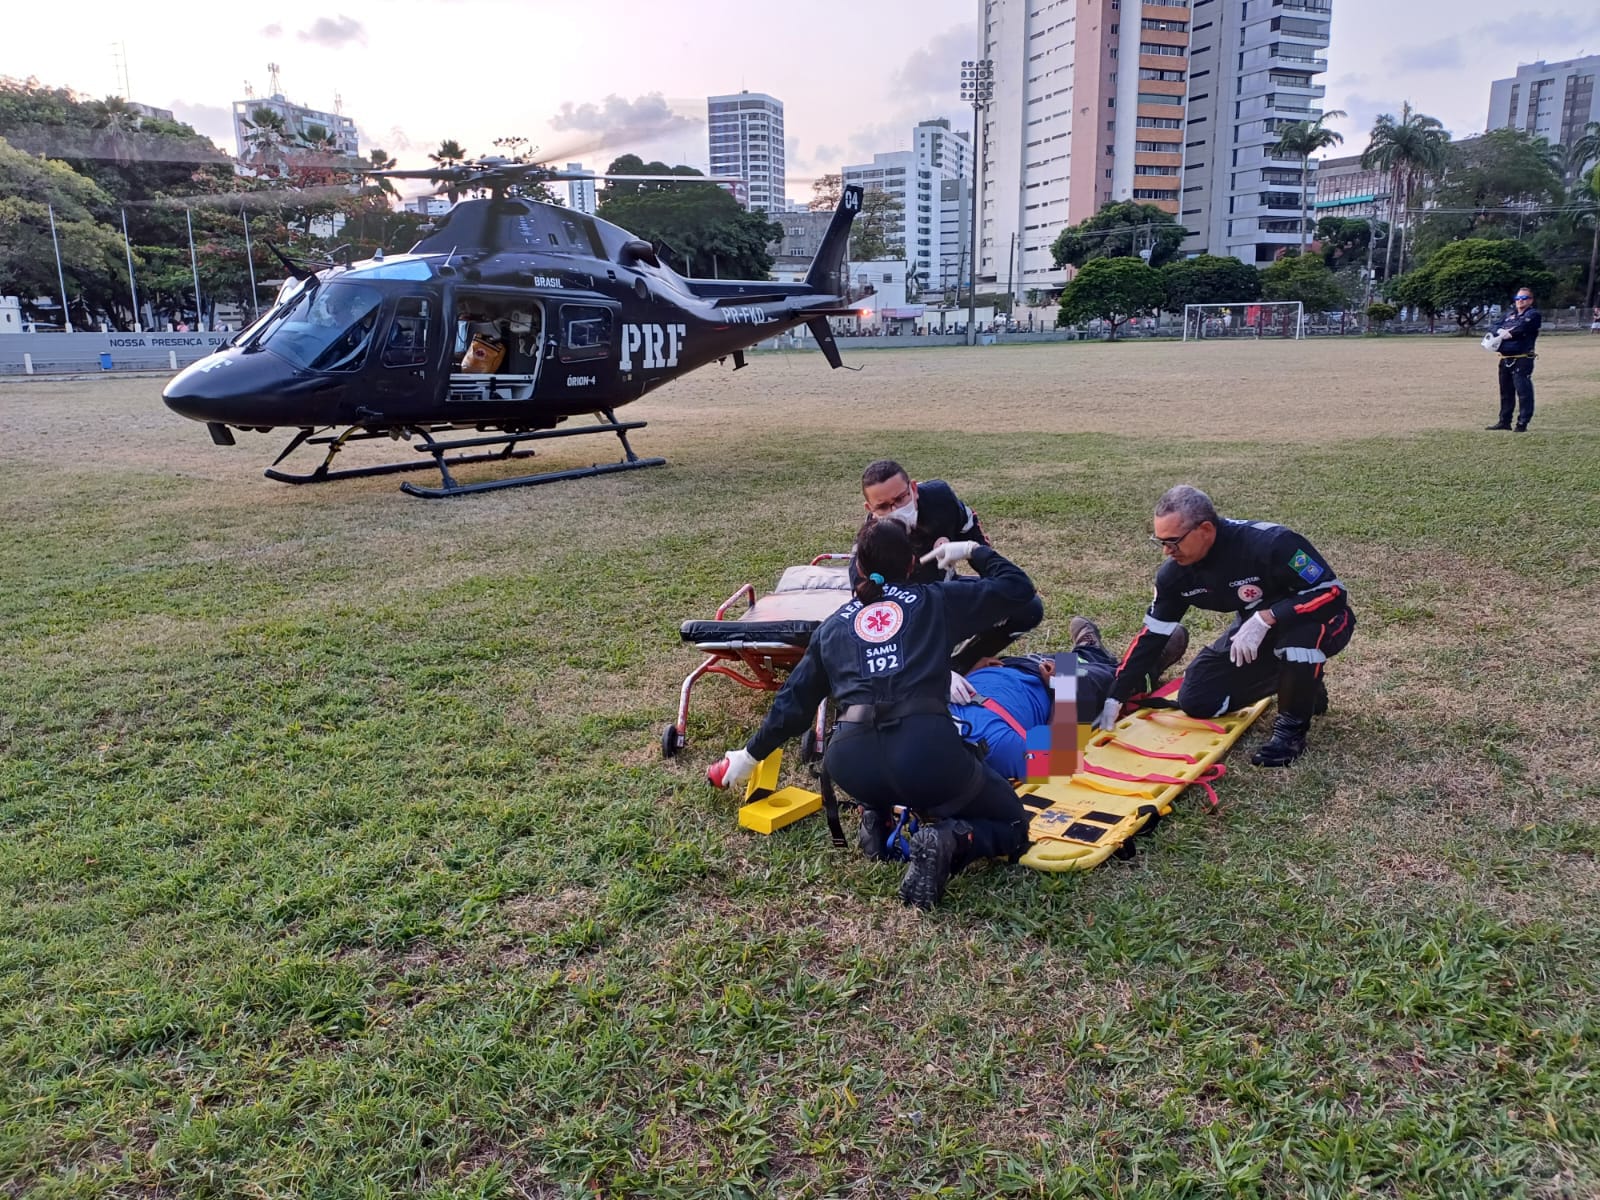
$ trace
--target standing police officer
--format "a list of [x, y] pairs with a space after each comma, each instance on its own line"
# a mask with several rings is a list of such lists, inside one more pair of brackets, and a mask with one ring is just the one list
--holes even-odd
[[[1534, 391], [1532, 380], [1535, 358], [1535, 345], [1542, 323], [1542, 316], [1535, 306], [1531, 289], [1524, 286], [1516, 289], [1513, 310], [1500, 321], [1492, 335], [1498, 335], [1500, 412], [1498, 421], [1486, 429], [1526, 431], [1534, 413]], [[1516, 411], [1516, 424], [1512, 424], [1514, 407]]]
[[1156, 504], [1153, 540], [1168, 558], [1156, 574], [1155, 595], [1139, 632], [1124, 658], [1094, 727], [1108, 730], [1116, 725], [1123, 702], [1150, 685], [1155, 662], [1189, 607], [1239, 614], [1218, 640], [1198, 653], [1187, 670], [1177, 700], [1183, 712], [1208, 718], [1239, 709], [1277, 692], [1278, 714], [1271, 736], [1251, 758], [1256, 766], [1287, 767], [1304, 752], [1312, 715], [1327, 711], [1327, 693], [1323, 677], [1326, 660], [1346, 647], [1356, 623], [1344, 586], [1318, 551], [1302, 535], [1277, 524], [1220, 519], [1208, 495], [1189, 484], [1170, 488]]
[[[940, 540], [959, 541], [971, 540], [987, 547], [991, 544], [972, 509], [960, 500], [948, 483], [936, 479], [917, 484], [896, 461], [880, 459], [867, 465], [861, 480], [864, 508], [870, 517], [895, 517], [910, 528], [912, 550], [919, 560], [910, 582], [922, 583], [954, 578], [954, 574], [924, 560]], [[953, 665], [956, 671], [964, 671], [981, 658], [996, 654], [1020, 635], [1038, 626], [1045, 615], [1042, 601], [1035, 595], [1027, 605], [994, 628], [982, 632], [962, 648]], [[952, 700], [963, 687], [953, 681]]]
[[856, 539], [857, 564], [865, 574], [855, 588], [856, 597], [818, 627], [800, 663], [790, 674], [758, 732], [707, 772], [718, 787], [742, 784], [774, 749], [808, 727], [819, 704], [831, 695], [840, 712], [823, 761], [828, 774], [863, 807], [860, 847], [872, 859], [886, 859], [885, 842], [893, 828], [892, 808], [903, 805], [927, 821], [911, 839], [910, 864], [899, 888], [903, 902], [930, 909], [942, 898], [950, 875], [980, 857], [1017, 858], [1028, 844], [1024, 809], [1012, 786], [964, 745], [947, 711], [948, 656], [955, 643], [1013, 617], [1034, 599], [1034, 586], [1026, 574], [989, 547], [972, 540], [944, 543], [929, 554], [941, 572], [968, 560], [981, 577], [930, 583], [911, 582], [917, 564], [907, 526], [899, 520], [867, 520]]

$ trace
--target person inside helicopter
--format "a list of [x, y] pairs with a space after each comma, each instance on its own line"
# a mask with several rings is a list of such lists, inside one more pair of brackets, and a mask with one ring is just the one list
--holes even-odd
[[382, 298], [377, 289], [360, 284], [332, 283], [303, 293], [291, 301], [281, 319], [264, 330], [258, 343], [299, 367], [320, 371], [349, 370], [359, 366], [376, 324]]

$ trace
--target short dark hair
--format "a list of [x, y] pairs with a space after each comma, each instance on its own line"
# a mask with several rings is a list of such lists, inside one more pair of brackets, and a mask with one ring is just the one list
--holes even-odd
[[1525, 285], [1518, 285], [1514, 290], [1514, 294], [1525, 291], [1529, 294], [1530, 299], [1536, 298], [1536, 294], [1532, 286]]
[[863, 493], [870, 487], [887, 481], [901, 475], [910, 481], [909, 475], [901, 465], [892, 460], [883, 459], [874, 461], [867, 466], [862, 475], [861, 486]]
[[855, 595], [865, 602], [875, 601], [883, 595], [883, 585], [870, 577], [875, 573], [886, 583], [900, 582], [907, 579], [913, 552], [908, 528], [899, 519], [870, 517], [858, 529], [855, 544], [856, 566], [860, 579], [855, 588]]
[[1214, 527], [1220, 525], [1220, 519], [1210, 498], [1206, 493], [1191, 485], [1179, 484], [1168, 489], [1157, 502], [1154, 512], [1156, 518], [1177, 513], [1192, 527], [1209, 521]]

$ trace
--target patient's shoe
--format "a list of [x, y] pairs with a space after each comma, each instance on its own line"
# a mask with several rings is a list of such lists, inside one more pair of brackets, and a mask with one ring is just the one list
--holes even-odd
[[1168, 670], [1182, 659], [1186, 653], [1189, 645], [1189, 633], [1183, 625], [1179, 624], [1170, 636], [1158, 659], [1155, 674], [1158, 680]]
[[1075, 650], [1084, 646], [1102, 648], [1103, 644], [1099, 628], [1093, 621], [1081, 616], [1072, 616], [1069, 622], [1069, 636], [1071, 648]]

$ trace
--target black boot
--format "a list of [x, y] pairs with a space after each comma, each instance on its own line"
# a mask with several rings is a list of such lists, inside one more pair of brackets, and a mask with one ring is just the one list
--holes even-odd
[[894, 828], [895, 823], [891, 814], [863, 807], [857, 841], [857, 847], [865, 858], [873, 862], [893, 861], [897, 857], [887, 849], [887, 840]]
[[962, 821], [942, 821], [937, 824], [923, 826], [911, 839], [910, 862], [899, 890], [903, 902], [930, 911], [943, 897], [955, 864], [960, 857], [963, 866], [972, 856], [960, 854], [964, 843], [970, 845], [973, 834], [971, 826]]
[[1489, 431], [1508, 431], [1512, 429], [1512, 425], [1507, 421], [1501, 421], [1484, 428]]
[[1309, 719], [1280, 713], [1275, 720], [1271, 737], [1253, 755], [1251, 761], [1254, 765], [1268, 767], [1287, 767], [1305, 752], [1307, 735], [1310, 725]]

